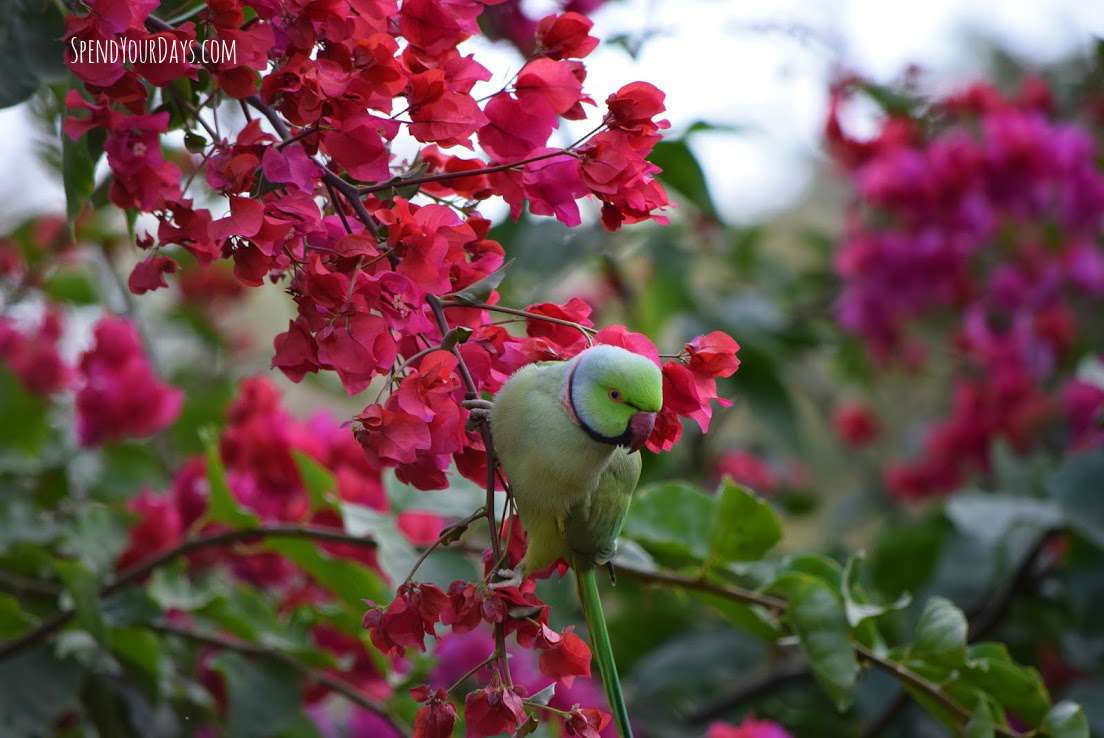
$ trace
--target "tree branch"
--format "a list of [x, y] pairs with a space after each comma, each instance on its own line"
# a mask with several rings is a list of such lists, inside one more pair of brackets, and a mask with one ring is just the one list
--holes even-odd
[[165, 634], [176, 636], [199, 643], [252, 656], [274, 660], [296, 670], [309, 680], [321, 684], [359, 706], [375, 714], [401, 734], [406, 734], [389, 716], [385, 707], [345, 680], [309, 666], [288, 654], [273, 648], [217, 634], [205, 633], [189, 628], [164, 622], [147, 625], [149, 629]]
[[[271, 537], [299, 538], [356, 545], [374, 549], [377, 545], [375, 541], [354, 536], [327, 528], [286, 525], [224, 531], [187, 539], [176, 546], [125, 570], [111, 583], [100, 589], [99, 597], [106, 597], [142, 580], [154, 570], [192, 552], [206, 548], [227, 546], [240, 542]], [[37, 628], [18, 637], [0, 644], [0, 659], [11, 656], [51, 636], [65, 626], [75, 615], [75, 610], [62, 610], [44, 622]]]

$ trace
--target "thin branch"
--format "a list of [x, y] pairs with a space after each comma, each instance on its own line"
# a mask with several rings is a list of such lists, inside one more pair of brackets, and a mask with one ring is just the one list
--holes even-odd
[[[719, 585], [709, 581], [642, 569], [618, 564], [617, 570], [643, 581], [674, 586], [686, 589], [706, 592], [749, 604], [761, 605], [781, 612], [786, 610], [786, 600], [737, 587]], [[972, 717], [972, 712], [957, 702], [938, 685], [913, 672], [902, 664], [881, 656], [852, 638], [851, 645], [863, 660], [870, 665], [892, 675], [899, 681], [925, 694], [964, 724]], [[1003, 726], [997, 726], [996, 733], [1007, 738], [1023, 738], [1022, 734]]]
[[369, 194], [395, 188], [404, 188], [468, 177], [497, 173], [561, 155], [573, 156], [569, 149], [559, 149], [513, 162], [490, 166], [477, 169], [452, 172], [443, 172], [437, 174], [406, 178], [396, 176], [382, 183], [358, 189], [361, 194]]
[[[487, 481], [484, 512], [487, 520], [489, 535], [496, 567], [502, 559], [502, 549], [499, 537], [494, 504], [496, 471], [496, 460], [491, 430], [487, 422], [480, 422], [479, 429], [485, 448], [488, 477]], [[499, 662], [499, 676], [507, 686], [512, 686], [512, 681], [505, 644], [505, 633], [504, 624], [498, 622], [494, 627], [496, 650]], [[457, 345], [453, 344], [449, 349], [458, 362], [457, 368], [467, 391], [467, 398], [476, 400], [479, 396], [479, 390]], [[428, 295], [426, 299], [434, 315], [443, 340], [449, 334], [450, 330], [441, 300], [436, 295]]]
[[[342, 194], [352, 207], [365, 227], [375, 238], [379, 238], [378, 226], [361, 199], [356, 187], [339, 176], [328, 168], [319, 163], [323, 171], [323, 180]], [[275, 109], [265, 103], [256, 95], [245, 98], [245, 102], [259, 112], [267, 119], [283, 142], [293, 138], [287, 126]]]
[[309, 680], [321, 684], [359, 706], [373, 713], [385, 721], [395, 730], [402, 734], [406, 734], [390, 717], [385, 706], [376, 701], [351, 684], [340, 678], [309, 666], [286, 653], [272, 648], [226, 636], [202, 632], [192, 629], [168, 623], [157, 623], [146, 626], [150, 629], [164, 634], [176, 636], [202, 644], [261, 658], [271, 659], [296, 670]]
[[809, 667], [802, 659], [790, 659], [781, 664], [740, 684], [732, 694], [728, 694], [695, 710], [688, 718], [691, 723], [707, 723], [727, 715], [734, 707], [763, 697], [794, 682], [804, 681], [813, 675]]
[[646, 583], [665, 585], [688, 590], [705, 592], [752, 605], [757, 605], [779, 613], [786, 609], [788, 603], [783, 599], [737, 586], [723, 585], [701, 579], [641, 568], [615, 561], [615, 568], [618, 573]]
[[592, 336], [597, 334], [597, 330], [576, 322], [519, 309], [479, 302], [471, 302], [461, 299], [441, 302], [443, 308], [462, 308], [479, 309], [506, 314], [533, 320], [539, 320], [573, 328], [581, 332], [589, 342]]
[[[187, 539], [176, 546], [125, 570], [112, 582], [100, 589], [100, 597], [107, 597], [140, 581], [156, 569], [190, 553], [207, 548], [227, 546], [239, 542], [271, 537], [298, 538], [350, 544], [374, 549], [378, 545], [372, 540], [354, 536], [327, 528], [287, 525], [258, 528], [230, 530]], [[75, 610], [62, 610], [33, 630], [0, 644], [0, 659], [11, 656], [51, 636], [71, 621], [75, 615]]]

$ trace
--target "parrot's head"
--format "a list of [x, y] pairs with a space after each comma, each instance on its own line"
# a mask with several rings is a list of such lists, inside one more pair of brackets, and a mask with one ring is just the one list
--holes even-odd
[[656, 415], [662, 407], [662, 377], [659, 367], [646, 357], [612, 345], [596, 345], [580, 353], [574, 360], [569, 373], [565, 399], [580, 426], [594, 439], [604, 443], [623, 446], [633, 452], [642, 448], [654, 426]]

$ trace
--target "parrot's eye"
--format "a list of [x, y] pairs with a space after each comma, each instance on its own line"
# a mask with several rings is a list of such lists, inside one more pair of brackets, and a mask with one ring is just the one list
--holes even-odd
[[619, 390], [615, 389], [610, 389], [608, 393], [609, 398], [615, 402], [622, 402], [622, 396]]

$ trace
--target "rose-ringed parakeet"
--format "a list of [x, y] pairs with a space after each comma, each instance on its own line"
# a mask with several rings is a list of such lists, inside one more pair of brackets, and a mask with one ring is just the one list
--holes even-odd
[[598, 594], [595, 568], [610, 561], [641, 470], [640, 450], [649, 436], [662, 403], [662, 381], [659, 366], [645, 357], [611, 345], [594, 345], [567, 362], [542, 362], [522, 368], [498, 392], [491, 410], [491, 427], [495, 447], [507, 476], [529, 541], [521, 572], [528, 575], [545, 569], [562, 558], [575, 569], [582, 604], [606, 694], [621, 737], [630, 738], [631, 732]]

